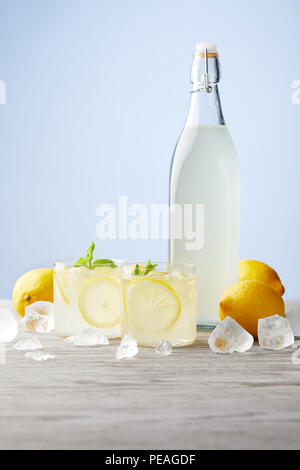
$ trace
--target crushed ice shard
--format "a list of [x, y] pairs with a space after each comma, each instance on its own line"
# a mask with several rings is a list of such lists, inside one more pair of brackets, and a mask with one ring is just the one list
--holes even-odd
[[54, 324], [53, 303], [45, 301], [36, 301], [25, 308], [24, 322], [27, 330], [42, 333], [47, 333], [53, 330]]
[[288, 319], [284, 317], [278, 315], [275, 315], [258, 320], [258, 340], [261, 347], [265, 349], [278, 350], [291, 346], [294, 342], [294, 337], [292, 329]]
[[122, 359], [131, 358], [135, 356], [138, 352], [137, 341], [129, 335], [125, 334], [121, 341], [116, 353], [116, 359]]
[[285, 317], [289, 320], [294, 336], [299, 337], [300, 337], [300, 305], [294, 305], [294, 306], [288, 309], [285, 314]]
[[163, 340], [159, 342], [156, 347], [156, 353], [162, 355], [170, 355], [172, 352], [172, 347], [170, 343], [167, 340]]
[[252, 347], [254, 339], [252, 335], [250, 334], [233, 319], [228, 315], [222, 322], [218, 324], [211, 334], [209, 338], [208, 343], [212, 351], [216, 353], [223, 353], [244, 352], [248, 350]]
[[107, 337], [102, 333], [98, 330], [94, 328], [88, 328], [84, 330], [83, 330], [79, 333], [73, 336], [71, 336], [65, 339], [65, 342], [71, 344], [75, 346], [87, 346], [108, 345], [109, 341]]
[[13, 347], [14, 350], [29, 351], [38, 350], [43, 348], [43, 347], [38, 338], [34, 337], [30, 337], [32, 338], [25, 338], [18, 341]]
[[55, 355], [50, 354], [43, 351], [31, 351], [24, 354], [27, 359], [31, 359], [39, 362], [44, 361], [55, 358]]
[[17, 335], [18, 331], [17, 321], [16, 320], [14, 316], [10, 310], [6, 308], [1, 308], [0, 311], [0, 343], [5, 343], [13, 341]]

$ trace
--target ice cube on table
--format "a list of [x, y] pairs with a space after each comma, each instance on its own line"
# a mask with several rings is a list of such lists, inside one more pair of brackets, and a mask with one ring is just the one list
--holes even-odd
[[22, 350], [30, 351], [42, 349], [43, 347], [38, 338], [34, 337], [30, 337], [32, 338], [25, 338], [18, 341], [13, 347], [14, 350]]
[[289, 320], [294, 336], [299, 337], [300, 337], [300, 305], [295, 305], [295, 306], [289, 309], [285, 314], [286, 318]]
[[254, 341], [253, 336], [249, 333], [234, 320], [230, 316], [226, 316], [222, 322], [218, 324], [211, 334], [208, 340], [208, 343], [212, 351], [216, 353], [223, 353], [244, 352], [248, 350], [252, 347]]
[[156, 347], [156, 353], [162, 355], [167, 356], [165, 355], [170, 355], [172, 352], [172, 347], [170, 343], [166, 340], [163, 340], [159, 342]]
[[14, 316], [10, 310], [6, 308], [1, 308], [0, 311], [0, 343], [5, 343], [13, 341], [17, 335], [18, 331], [17, 321], [16, 320]]
[[25, 315], [24, 320], [25, 326], [28, 331], [32, 331], [42, 333], [47, 333], [53, 330], [54, 326], [54, 322], [53, 303], [46, 301], [36, 301], [25, 308]]
[[125, 334], [121, 341], [116, 353], [116, 359], [122, 359], [131, 358], [135, 356], [138, 352], [137, 341], [129, 335]]
[[288, 319], [284, 317], [278, 315], [274, 315], [258, 320], [258, 340], [261, 347], [265, 349], [278, 350], [291, 346], [294, 342], [294, 337], [293, 332]]
[[55, 358], [55, 355], [42, 351], [32, 351], [25, 353], [25, 357], [28, 359], [31, 359], [37, 361], [44, 361]]
[[98, 330], [94, 328], [88, 328], [83, 330], [79, 333], [73, 336], [68, 337], [64, 341], [75, 346], [89, 346], [104, 345], [108, 345], [109, 341], [107, 337], [102, 333]]

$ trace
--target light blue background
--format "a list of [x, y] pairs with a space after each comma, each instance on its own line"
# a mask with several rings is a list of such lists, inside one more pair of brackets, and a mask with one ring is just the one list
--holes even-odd
[[132, 260], [149, 258], [164, 261], [167, 257], [167, 241], [96, 241], [96, 208], [101, 202], [116, 203], [119, 195], [128, 195], [129, 203], [167, 202], [169, 167], [174, 146], [184, 123], [189, 103], [189, 74], [195, 42], [210, 41], [218, 43], [223, 71], [221, 94], [225, 118], [239, 153], [242, 182], [241, 256], [265, 261], [278, 271], [285, 285], [288, 298], [299, 298], [299, 195], [300, 175], [299, 136], [300, 106], [291, 104], [292, 82], [300, 77], [299, 45], [300, 41], [300, 0], [126, 0], [0, 0], [0, 77], [7, 85], [7, 104], [0, 106], [1, 208], [1, 264], [0, 297], [9, 297], [15, 280], [22, 273], [32, 268], [50, 265], [55, 258], [82, 255], [93, 238], [96, 242], [97, 256], [122, 257]]

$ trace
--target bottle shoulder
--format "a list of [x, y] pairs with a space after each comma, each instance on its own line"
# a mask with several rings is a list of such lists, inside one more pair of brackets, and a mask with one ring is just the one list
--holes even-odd
[[188, 179], [192, 185], [197, 184], [197, 181], [205, 179], [212, 181], [224, 178], [229, 181], [239, 179], [239, 164], [237, 154], [229, 132], [226, 126], [199, 126], [192, 128], [184, 128], [182, 133], [175, 148], [172, 161], [170, 175], [170, 183], [177, 185], [182, 180]]
[[191, 156], [195, 158], [221, 158], [231, 154], [237, 157], [235, 147], [229, 132], [227, 126], [186, 126], [183, 130], [176, 145], [173, 156], [173, 161], [185, 159]]

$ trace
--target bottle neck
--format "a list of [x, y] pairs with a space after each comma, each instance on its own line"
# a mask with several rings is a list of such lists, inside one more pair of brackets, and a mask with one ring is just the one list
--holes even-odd
[[191, 126], [195, 126], [199, 125], [208, 126], [225, 125], [225, 121], [223, 116], [219, 93], [218, 86], [220, 79], [220, 68], [217, 54], [207, 56], [205, 58], [203, 54], [195, 54], [191, 72], [192, 91], [191, 92], [191, 101], [188, 115], [186, 125]]

